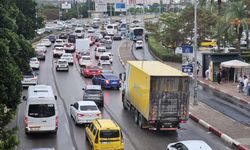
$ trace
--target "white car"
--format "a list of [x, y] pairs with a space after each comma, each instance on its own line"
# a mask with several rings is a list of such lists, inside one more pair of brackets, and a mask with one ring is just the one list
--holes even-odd
[[199, 140], [188, 140], [186, 141], [181, 141], [174, 143], [172, 143], [168, 144], [167, 149], [165, 150], [180, 150], [178, 149], [185, 150], [212, 150], [212, 149], [208, 144], [203, 141]]
[[91, 58], [90, 55], [85, 55], [81, 56], [81, 58], [79, 60], [79, 65], [84, 67], [89, 66], [92, 64]]
[[74, 120], [75, 124], [87, 124], [92, 122], [93, 120], [102, 118], [102, 116], [101, 112], [98, 108], [95, 102], [91, 101], [78, 101], [73, 104], [70, 105], [70, 114]]
[[57, 62], [56, 67], [56, 71], [69, 71], [69, 66], [67, 61], [63, 59], [58, 59]]
[[90, 33], [94, 33], [95, 32], [94, 28], [90, 27], [91, 28], [88, 28], [87, 32]]
[[39, 69], [40, 65], [40, 63], [37, 57], [32, 57], [34, 58], [30, 58], [30, 60], [29, 64], [32, 69]]
[[104, 47], [97, 47], [95, 51], [95, 58], [98, 59], [105, 51], [106, 53], [106, 48]]
[[67, 60], [69, 65], [73, 65], [74, 63], [74, 59], [72, 54], [70, 53], [65, 53], [59, 58], [61, 59], [63, 59]]
[[64, 47], [65, 52], [67, 52], [71, 53], [75, 51], [75, 48], [74, 44], [70, 43], [66, 43], [65, 42]]
[[42, 28], [37, 30], [36, 31], [37, 35], [41, 35], [44, 34], [45, 30], [46, 29]]
[[100, 68], [102, 69], [102, 73], [113, 73], [112, 66], [110, 62], [106, 61], [107, 62], [102, 62], [102, 64], [100, 64]]
[[112, 37], [110, 36], [106, 36], [105, 35], [104, 40], [107, 41], [111, 40], [112, 42]]
[[45, 53], [47, 52], [47, 48], [46, 47], [43, 43], [38, 43], [35, 48], [35, 51], [41, 51]]
[[109, 57], [110, 63], [113, 63], [113, 54], [110, 52], [104, 52], [103, 55], [108, 55]]
[[38, 81], [38, 79], [35, 73], [31, 70], [32, 71], [28, 71], [28, 72], [23, 74], [23, 80], [21, 82], [23, 87], [27, 87], [31, 85], [37, 85]]
[[53, 57], [61, 57], [65, 52], [65, 50], [61, 47], [56, 47], [55, 49], [54, 47], [53, 53]]
[[64, 41], [61, 39], [56, 39], [54, 45], [54, 47], [57, 47], [59, 45], [60, 46], [64, 46]]
[[47, 47], [50, 47], [51, 45], [51, 43], [49, 39], [42, 39], [41, 43]]
[[108, 61], [108, 62], [112, 63], [110, 61], [110, 57], [107, 53], [103, 53], [99, 58], [99, 62], [98, 63], [99, 65], [103, 64], [103, 63]]
[[142, 49], [143, 47], [143, 41], [142, 40], [138, 40], [137, 42], [136, 40], [135, 47], [137, 49]]

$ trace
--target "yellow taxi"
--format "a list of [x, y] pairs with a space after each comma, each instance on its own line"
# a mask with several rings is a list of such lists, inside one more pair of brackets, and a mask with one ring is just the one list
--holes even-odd
[[121, 129], [118, 125], [117, 123], [112, 120], [108, 119], [96, 119], [85, 129], [86, 131], [86, 140], [88, 140], [93, 150], [124, 150], [124, 144], [123, 137]]
[[200, 43], [201, 48], [202, 47], [213, 47], [217, 46], [217, 44], [216, 40], [211, 39], [207, 39], [205, 40]]

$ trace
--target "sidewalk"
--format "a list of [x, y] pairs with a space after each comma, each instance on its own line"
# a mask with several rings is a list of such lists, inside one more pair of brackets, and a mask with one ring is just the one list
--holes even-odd
[[[211, 132], [220, 137], [224, 141], [235, 147], [240, 150], [246, 150], [250, 149], [250, 128], [241, 124], [241, 123], [235, 121], [221, 113], [216, 111], [205, 104], [204, 104], [200, 102], [198, 106], [196, 106], [190, 105], [190, 118], [196, 122], [200, 124], [206, 128]], [[232, 97], [236, 96], [236, 99], [239, 98], [239, 101], [249, 104], [250, 100], [250, 98], [246, 96], [245, 96], [241, 93], [237, 93], [236, 87], [235, 86], [237, 85], [232, 85], [232, 83], [222, 83], [220, 86], [219, 84], [208, 81], [207, 81], [200, 76], [199, 75], [198, 79], [200, 83], [210, 87], [220, 92], [225, 92], [223, 93], [228, 94]], [[125, 41], [121, 46], [119, 50], [119, 55], [120, 61], [124, 64], [123, 66], [125, 67], [127, 60], [136, 60], [133, 55], [131, 49], [124, 49], [124, 45], [129, 44], [133, 45], [131, 44], [134, 42], [129, 41]], [[181, 64], [169, 62], [164, 62], [167, 63], [167, 64], [180, 70], [181, 68]], [[191, 105], [192, 103], [192, 99], [190, 103]]]

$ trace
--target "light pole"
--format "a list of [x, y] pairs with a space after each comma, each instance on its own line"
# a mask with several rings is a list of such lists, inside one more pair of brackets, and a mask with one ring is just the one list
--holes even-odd
[[198, 86], [197, 81], [197, 8], [198, 4], [197, 0], [194, 0], [194, 57], [193, 68], [194, 84], [194, 90], [193, 101], [193, 105], [198, 105], [197, 94], [197, 90]]

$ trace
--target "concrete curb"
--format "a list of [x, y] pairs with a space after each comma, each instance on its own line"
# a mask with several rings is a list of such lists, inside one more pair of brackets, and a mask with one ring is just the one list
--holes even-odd
[[[120, 50], [121, 46], [120, 45], [118, 52], [118, 56], [119, 60], [123, 67], [124, 68], [126, 69], [126, 63], [124, 62], [123, 61], [120, 55]], [[132, 52], [132, 48], [133, 44], [131, 44], [130, 47], [129, 51], [130, 49]], [[125, 42], [127, 42], [126, 40]], [[124, 41], [123, 40], [123, 42], [124, 42]], [[122, 44], [123, 44], [123, 43], [122, 42]], [[134, 56], [134, 55], [133, 54], [133, 56]]]
[[216, 128], [212, 126], [206, 122], [204, 120], [200, 119], [192, 114], [190, 112], [189, 117], [190, 118], [195, 122], [199, 124], [205, 128], [212, 133], [219, 137], [225, 142], [229, 144], [234, 147], [235, 147], [239, 150], [250, 150], [250, 149], [249, 149], [237, 141], [233, 139]]

